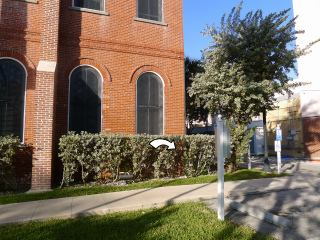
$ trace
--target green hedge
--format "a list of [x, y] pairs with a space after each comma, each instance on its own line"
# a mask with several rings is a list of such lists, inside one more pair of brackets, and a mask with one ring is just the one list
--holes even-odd
[[[136, 178], [142, 178], [151, 174], [157, 178], [164, 176], [172, 176], [180, 174], [184, 174], [188, 176], [198, 176], [214, 165], [214, 137], [207, 135], [181, 135], [177, 136], [173, 135], [136, 135], [110, 134], [92, 134], [84, 132], [77, 134], [70, 132], [68, 136], [64, 135], [60, 139], [59, 147], [60, 151], [59, 156], [63, 164], [63, 176], [62, 183], [67, 185], [74, 180], [75, 173], [79, 172], [84, 184], [91, 174], [97, 181], [112, 177], [114, 181], [118, 179], [119, 170], [132, 171]], [[149, 145], [151, 141], [160, 138], [175, 142], [176, 149], [167, 151], [167, 147], [161, 146], [156, 149]]]
[[18, 188], [17, 187], [17, 183], [14, 176], [13, 161], [13, 156], [21, 145], [20, 142], [19, 138], [12, 135], [8, 135], [6, 136], [0, 136], [0, 184], [3, 184], [8, 187], [8, 186], [14, 189]]

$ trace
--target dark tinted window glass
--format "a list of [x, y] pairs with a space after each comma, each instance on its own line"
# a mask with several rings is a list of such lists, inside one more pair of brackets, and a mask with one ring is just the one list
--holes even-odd
[[141, 18], [148, 18], [148, 0], [138, 0], [138, 17]]
[[159, 134], [163, 134], [163, 85], [161, 80], [156, 74], [152, 73], [143, 73], [139, 78], [137, 84], [137, 133], [139, 134], [143, 133], [155, 135]]
[[70, 85], [70, 94], [69, 99], [70, 103], [69, 112], [69, 131], [74, 131], [78, 133], [82, 131], [86, 131], [92, 133], [99, 133], [101, 130], [101, 96], [102, 80], [99, 73], [94, 68], [87, 66], [81, 66], [74, 70], [71, 76]]
[[74, 0], [74, 6], [79, 7], [80, 7], [96, 10], [104, 11], [103, 6], [104, 0]]
[[23, 131], [24, 109], [25, 87], [25, 79], [26, 77], [24, 68], [17, 62], [13, 60], [7, 59], [2, 59], [0, 62], [0, 135], [3, 136], [13, 134], [16, 136], [19, 136], [20, 140], [23, 141]]
[[138, 0], [138, 17], [141, 18], [157, 21], [162, 21], [162, 0]]

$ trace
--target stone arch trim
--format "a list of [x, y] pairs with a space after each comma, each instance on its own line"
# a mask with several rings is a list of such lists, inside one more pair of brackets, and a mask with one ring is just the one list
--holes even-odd
[[137, 80], [140, 74], [141, 74], [144, 72], [154, 72], [160, 75], [160, 76], [163, 80], [165, 84], [166, 85], [171, 87], [172, 85], [171, 79], [170, 79], [164, 71], [159, 68], [155, 66], [150, 65], [146, 65], [138, 68], [133, 72], [130, 78], [130, 83], [135, 83]]
[[27, 71], [28, 78], [35, 78], [36, 74], [36, 67], [32, 60], [25, 55], [21, 53], [11, 50], [0, 50], [0, 58], [6, 57], [15, 59], [21, 62], [25, 67]]
[[106, 66], [92, 59], [86, 58], [80, 58], [82, 59], [78, 59], [74, 60], [70, 63], [65, 71], [64, 76], [66, 79], [70, 77], [69, 76], [72, 70], [77, 67], [81, 65], [90, 65], [97, 68], [101, 73], [105, 81], [112, 82], [111, 74], [110, 73]]

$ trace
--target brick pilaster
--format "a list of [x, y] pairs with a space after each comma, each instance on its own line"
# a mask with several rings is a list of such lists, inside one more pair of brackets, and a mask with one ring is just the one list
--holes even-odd
[[60, 0], [43, 0], [39, 3], [42, 5], [42, 19], [40, 47], [40, 60], [37, 69], [36, 81], [35, 98], [34, 135], [34, 140], [35, 150], [33, 155], [32, 178], [32, 186], [31, 190], [36, 190], [51, 189], [51, 183], [52, 158], [53, 138], [54, 94], [56, 65], [57, 61], [58, 39], [59, 17]]

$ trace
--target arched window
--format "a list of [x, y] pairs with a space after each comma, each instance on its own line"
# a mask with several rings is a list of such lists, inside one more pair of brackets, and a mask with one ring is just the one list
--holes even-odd
[[78, 133], [82, 131], [86, 131], [90, 133], [97, 133], [101, 132], [101, 99], [102, 79], [100, 74], [95, 68], [88, 66], [80, 66], [75, 69], [72, 73], [70, 79], [69, 106], [69, 131], [74, 131]]
[[19, 137], [21, 142], [22, 140], [23, 142], [24, 123], [25, 91], [26, 77], [26, 72], [23, 66], [18, 62], [14, 60], [10, 59], [0, 59], [0, 136], [3, 136], [13, 134]]
[[151, 72], [147, 72], [142, 74], [139, 78], [137, 82], [137, 109], [136, 107], [137, 115], [137, 124], [136, 131], [138, 135], [144, 133], [154, 135], [158, 135], [163, 134], [163, 85], [162, 81], [159, 76]]

